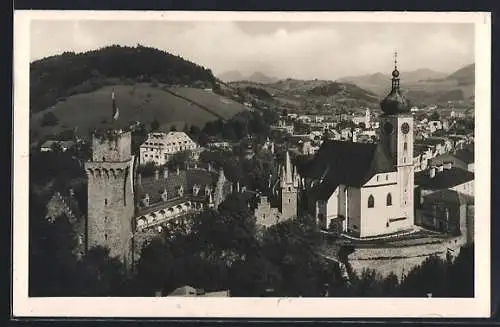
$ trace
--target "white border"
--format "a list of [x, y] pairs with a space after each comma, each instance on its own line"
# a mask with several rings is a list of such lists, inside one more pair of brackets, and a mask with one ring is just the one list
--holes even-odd
[[[490, 117], [491, 109], [490, 102], [491, 18], [490, 13], [463, 13], [358, 12], [330, 13], [324, 12], [266, 13], [258, 12], [131, 12], [77, 11], [73, 12], [55, 11], [15, 11], [14, 16], [14, 149], [13, 245], [13, 315], [17, 317], [29, 316], [34, 317], [240, 317], [278, 318], [285, 317], [302, 318], [409, 317], [490, 317]], [[292, 298], [281, 299], [271, 298], [44, 298], [28, 298], [28, 222], [29, 122], [29, 99], [30, 23], [32, 19], [57, 20], [149, 20], [199, 21], [286, 21], [401, 22], [449, 23], [466, 22], [475, 24], [476, 74], [476, 127], [475, 136], [477, 145], [475, 168], [476, 173], [475, 246], [475, 299], [440, 299], [436, 298], [410, 299], [406, 298], [388, 299], [352, 298]]]

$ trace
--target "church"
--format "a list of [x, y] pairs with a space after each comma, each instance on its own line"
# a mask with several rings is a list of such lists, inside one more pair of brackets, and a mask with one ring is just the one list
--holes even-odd
[[315, 217], [320, 228], [338, 233], [342, 233], [358, 238], [366, 238], [377, 237], [410, 231], [414, 228], [414, 206], [413, 197], [414, 183], [413, 160], [413, 118], [407, 101], [400, 91], [400, 75], [396, 59], [392, 77], [392, 87], [390, 92], [381, 103], [383, 114], [379, 116], [379, 144], [359, 143], [325, 140], [313, 159], [301, 169], [301, 184], [307, 211]]

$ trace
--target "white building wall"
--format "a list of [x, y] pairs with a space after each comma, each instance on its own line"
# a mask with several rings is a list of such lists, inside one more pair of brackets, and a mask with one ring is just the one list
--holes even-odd
[[461, 193], [474, 197], [474, 180], [467, 182], [456, 186], [449, 189], [459, 192], [460, 193]]

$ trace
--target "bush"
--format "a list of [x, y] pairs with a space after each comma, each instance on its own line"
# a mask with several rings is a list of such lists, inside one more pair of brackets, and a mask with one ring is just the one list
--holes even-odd
[[47, 113], [43, 115], [41, 122], [41, 126], [54, 126], [58, 124], [59, 122], [59, 120], [56, 115], [52, 112], [47, 112]]

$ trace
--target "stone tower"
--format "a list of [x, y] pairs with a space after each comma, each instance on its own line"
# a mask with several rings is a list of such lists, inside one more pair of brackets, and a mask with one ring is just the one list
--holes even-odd
[[132, 238], [133, 230], [132, 221], [134, 213], [134, 192], [133, 187], [134, 157], [131, 152], [131, 133], [116, 129], [111, 128], [92, 133], [92, 159], [84, 164], [88, 180], [88, 214], [86, 230], [87, 250], [98, 245], [110, 249], [110, 256], [119, 258], [128, 269], [132, 265]]
[[394, 165], [397, 169], [399, 190], [398, 203], [401, 209], [401, 216], [409, 218], [413, 223], [414, 219], [413, 191], [414, 185], [413, 146], [414, 138], [414, 120], [407, 101], [400, 91], [400, 85], [399, 72], [397, 68], [396, 54], [395, 57], [395, 66], [392, 75], [392, 87], [391, 91], [388, 95], [381, 103], [383, 114], [379, 117], [380, 121], [380, 142], [383, 147], [391, 157]]
[[281, 170], [280, 175], [281, 203], [281, 220], [287, 220], [296, 217], [297, 213], [298, 201], [298, 195], [299, 177], [297, 173], [291, 163], [290, 156], [288, 151], [286, 151], [285, 163]]

